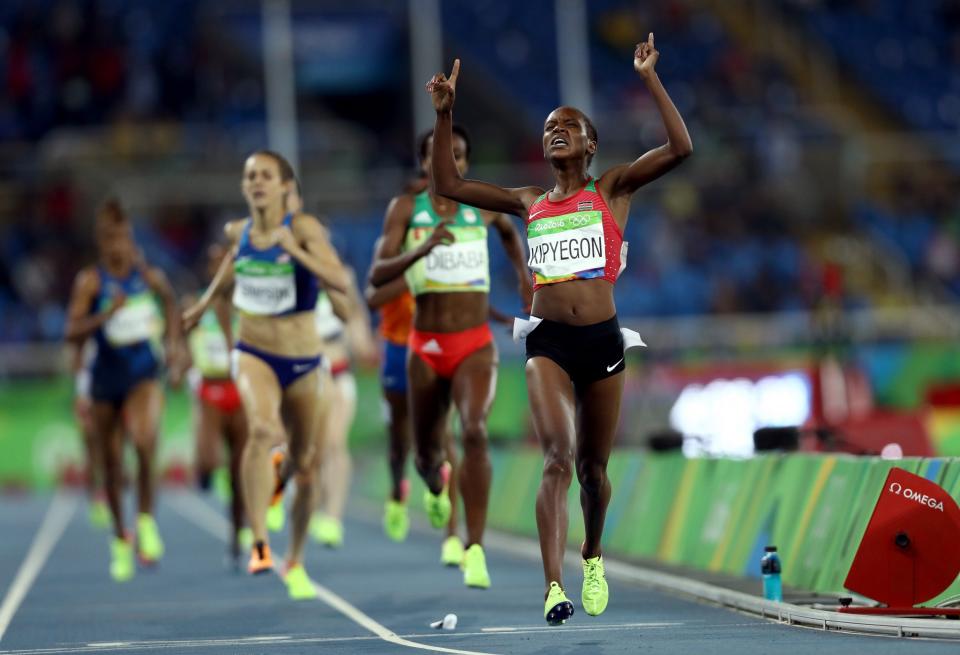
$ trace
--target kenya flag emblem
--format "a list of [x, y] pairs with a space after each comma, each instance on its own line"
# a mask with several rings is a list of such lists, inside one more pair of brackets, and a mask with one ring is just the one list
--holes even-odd
[[582, 201], [577, 204], [577, 211], [593, 211], [593, 201]]

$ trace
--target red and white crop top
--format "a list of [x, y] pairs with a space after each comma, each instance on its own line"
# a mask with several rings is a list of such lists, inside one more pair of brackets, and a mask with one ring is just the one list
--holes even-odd
[[568, 199], [557, 202], [548, 199], [548, 193], [543, 194], [528, 208], [527, 233], [529, 252], [528, 266], [533, 273], [534, 290], [546, 285], [572, 280], [602, 278], [614, 284], [625, 266], [626, 260], [627, 244], [607, 205], [596, 188], [596, 180], [591, 179], [583, 189]]

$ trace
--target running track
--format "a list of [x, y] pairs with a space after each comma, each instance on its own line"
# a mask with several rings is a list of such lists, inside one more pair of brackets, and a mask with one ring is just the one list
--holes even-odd
[[[404, 545], [386, 541], [375, 514], [356, 510], [347, 524], [346, 547], [336, 552], [310, 545], [306, 567], [318, 584], [321, 600], [295, 602], [287, 600], [285, 588], [276, 575], [253, 577], [233, 573], [224, 567], [226, 524], [215, 501], [182, 491], [163, 492], [157, 518], [168, 550], [159, 571], [140, 571], [130, 583], [115, 585], [107, 574], [107, 535], [88, 526], [84, 500], [71, 495], [0, 497], [0, 654], [95, 653], [185, 653], [190, 655], [324, 653], [489, 653], [532, 654], [601, 653], [605, 655], [640, 652], [725, 654], [867, 652], [876, 655], [887, 653], [957, 653], [956, 643], [836, 634], [778, 624], [656, 592], [610, 577], [611, 603], [605, 615], [588, 618], [579, 607], [580, 572], [572, 567], [567, 573], [567, 585], [578, 612], [567, 625], [551, 629], [542, 621], [541, 574], [535, 543], [492, 538], [487, 553], [494, 585], [488, 592], [464, 589], [459, 571], [439, 567], [439, 537], [416, 524]], [[460, 622], [455, 631], [430, 630], [428, 623], [450, 612], [457, 613]], [[282, 553], [284, 540], [275, 538], [275, 550]]]

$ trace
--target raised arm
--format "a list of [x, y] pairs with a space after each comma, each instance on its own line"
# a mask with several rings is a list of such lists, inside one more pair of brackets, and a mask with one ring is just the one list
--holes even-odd
[[95, 269], [88, 268], [81, 271], [76, 277], [68, 305], [64, 339], [79, 344], [91, 336], [113, 316], [124, 304], [126, 298], [121, 294], [117, 294], [108, 309], [94, 314], [90, 314], [90, 309], [99, 291], [100, 283], [99, 275]]
[[426, 256], [433, 248], [442, 243], [447, 244], [454, 242], [454, 235], [446, 228], [450, 221], [443, 221], [437, 225], [425, 241], [412, 250], [402, 251], [403, 241], [405, 237], [413, 207], [413, 199], [408, 194], [394, 197], [387, 208], [382, 236], [378, 240], [369, 275], [369, 282], [377, 288], [399, 277], [418, 260]]
[[606, 197], [615, 200], [632, 195], [640, 187], [656, 179], [674, 168], [692, 153], [692, 142], [684, 121], [663, 86], [655, 70], [659, 55], [654, 46], [654, 36], [651, 31], [646, 42], [637, 45], [633, 67], [644, 81], [654, 100], [663, 121], [667, 137], [666, 143], [645, 153], [631, 164], [615, 167], [601, 177], [600, 186]]
[[513, 223], [509, 217], [501, 213], [495, 213], [489, 224], [497, 231], [507, 255], [516, 273], [518, 282], [518, 290], [524, 311], [529, 311], [532, 303], [532, 296], [533, 292], [531, 276], [527, 266], [524, 247], [520, 236]]
[[456, 167], [452, 146], [452, 129], [453, 123], [452, 110], [455, 98], [455, 89], [460, 67], [460, 60], [456, 58], [449, 80], [442, 72], [435, 75], [425, 86], [431, 95], [436, 114], [433, 144], [431, 184], [435, 193], [472, 206], [487, 210], [525, 216], [527, 209], [544, 190], [534, 187], [508, 189], [484, 182], [464, 179]]

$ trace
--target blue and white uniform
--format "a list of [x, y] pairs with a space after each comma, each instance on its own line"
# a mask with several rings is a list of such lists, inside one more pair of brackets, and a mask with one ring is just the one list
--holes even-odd
[[[319, 286], [315, 276], [280, 246], [275, 244], [269, 248], [261, 250], [254, 247], [249, 239], [252, 220], [248, 219], [241, 236], [234, 262], [235, 283], [233, 297], [233, 305], [240, 313], [255, 316], [284, 316], [304, 312], [313, 312], [317, 302]], [[272, 368], [282, 388], [286, 388], [298, 378], [316, 368], [321, 362], [321, 355], [294, 358], [279, 356], [241, 342], [237, 342], [236, 351], [245, 352], [262, 360]], [[286, 214], [281, 225], [292, 229], [293, 214]]]
[[96, 352], [91, 367], [91, 396], [94, 401], [112, 403], [117, 406], [121, 405], [133, 388], [142, 381], [157, 378], [160, 370], [159, 340], [163, 327], [163, 322], [154, 296], [139, 268], [134, 267], [125, 279], [115, 278], [101, 267], [97, 269], [100, 279], [100, 290], [90, 309], [91, 314], [102, 313], [110, 308], [116, 295], [121, 292], [126, 298], [124, 305], [94, 333]]

